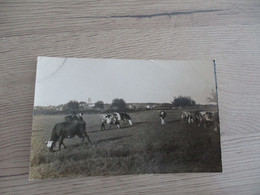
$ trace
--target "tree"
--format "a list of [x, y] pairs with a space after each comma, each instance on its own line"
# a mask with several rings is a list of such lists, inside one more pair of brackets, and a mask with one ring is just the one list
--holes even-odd
[[94, 106], [95, 108], [102, 109], [104, 108], [104, 102], [102, 101], [97, 101]]
[[67, 113], [71, 113], [75, 114], [75, 113], [79, 112], [79, 102], [74, 100], [71, 101], [69, 101], [65, 106], [65, 111], [66, 109]]
[[126, 109], [127, 105], [126, 107], [126, 102], [122, 99], [117, 98], [113, 99], [111, 106], [111, 108], [116, 108], [122, 110], [122, 109]]
[[218, 103], [218, 99], [217, 95], [216, 90], [212, 89], [209, 97], [207, 97], [207, 101], [210, 103]]
[[87, 103], [83, 101], [79, 102], [79, 110], [83, 111], [83, 110], [87, 108]]
[[174, 97], [174, 100], [172, 102], [173, 106], [176, 107], [183, 106], [181, 107], [191, 106], [195, 106], [196, 104], [196, 102], [192, 99], [190, 98], [192, 97], [186, 96], [188, 97], [182, 96], [178, 96], [180, 97]]

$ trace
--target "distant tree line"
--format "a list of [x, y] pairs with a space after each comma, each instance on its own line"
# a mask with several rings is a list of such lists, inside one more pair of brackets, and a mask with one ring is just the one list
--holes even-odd
[[[106, 104], [100, 100], [94, 103], [94, 105], [89, 105], [85, 102], [79, 102], [75, 100], [72, 100], [65, 104], [56, 106], [36, 106], [34, 109], [34, 114], [75, 114], [80, 112], [87, 113], [100, 113], [123, 112], [128, 112], [141, 111], [153, 109], [170, 109], [178, 107], [188, 107], [201, 106], [196, 104], [195, 100], [194, 100], [189, 96], [183, 96], [174, 97], [172, 103], [163, 103], [159, 104], [151, 103], [145, 103], [127, 104], [124, 99], [116, 98], [112, 100], [111, 104]], [[206, 100], [210, 102], [216, 102], [217, 100], [216, 94], [213, 89], [210, 95]]]
[[78, 108], [80, 108], [79, 103], [78, 101], [70, 101], [66, 104], [65, 104], [64, 108], [64, 112], [68, 113], [69, 114], [74, 114], [78, 113], [80, 109]]
[[91, 107], [85, 108], [81, 106], [86, 102], [79, 102], [75, 100], [70, 101], [67, 103], [63, 105], [55, 106], [36, 106], [34, 109], [34, 114], [75, 114], [80, 112], [87, 113], [98, 113], [104, 111], [108, 112], [121, 111], [128, 111], [128, 108], [126, 102], [123, 100], [125, 99], [115, 98], [110, 105], [105, 104], [103, 101], [98, 101], [93, 105], [95, 106]]
[[174, 97], [174, 100], [172, 102], [173, 106], [176, 107], [182, 107], [195, 106], [196, 104], [196, 102], [192, 99], [190, 98], [192, 97], [186, 96], [188, 97], [182, 96], [177, 96], [179, 97]]

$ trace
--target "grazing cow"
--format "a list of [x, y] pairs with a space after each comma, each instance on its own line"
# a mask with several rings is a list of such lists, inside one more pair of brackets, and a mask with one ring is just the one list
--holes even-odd
[[197, 124], [198, 122], [198, 127], [202, 125], [206, 128], [208, 126], [214, 123], [215, 119], [214, 119], [215, 114], [214, 112], [206, 111], [195, 111], [195, 116]]
[[102, 115], [101, 118], [101, 123], [102, 121], [101, 126], [101, 130], [105, 130], [105, 124], [109, 125], [110, 126], [110, 130], [112, 125], [116, 125], [119, 130], [120, 126], [120, 123], [118, 119], [113, 115], [109, 115], [111, 114], [107, 115]]
[[162, 125], [167, 123], [165, 121], [166, 116], [166, 112], [165, 111], [161, 111], [159, 114], [159, 115], [161, 122]]
[[190, 112], [184, 111], [183, 111], [181, 115], [181, 118], [183, 122], [185, 122], [183, 121], [190, 123], [188, 124], [193, 123], [194, 123], [193, 117], [192, 116]]
[[81, 138], [82, 138], [82, 144], [84, 141], [86, 137], [91, 145], [91, 142], [86, 132], [86, 124], [84, 120], [74, 120], [72, 121], [67, 121], [60, 123], [56, 124], [53, 129], [52, 132], [50, 140], [47, 143], [46, 141], [47, 147], [49, 147], [51, 152], [53, 149], [57, 141], [59, 140], [59, 150], [61, 147], [62, 144], [66, 149], [65, 143], [64, 145], [63, 141], [66, 138], [71, 138], [75, 136], [76, 135]]
[[131, 117], [126, 113], [119, 113], [115, 112], [114, 111], [113, 116], [116, 117], [118, 121], [122, 121], [121, 120], [129, 123], [129, 125], [133, 125], [133, 123]]
[[194, 115], [195, 113], [195, 121], [199, 123], [201, 120], [202, 122], [202, 118], [201, 113], [203, 111], [197, 110], [196, 109]]

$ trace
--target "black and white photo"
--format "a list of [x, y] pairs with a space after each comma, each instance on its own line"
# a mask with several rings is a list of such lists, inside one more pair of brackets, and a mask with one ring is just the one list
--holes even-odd
[[103, 59], [102, 59], [38, 57], [35, 89], [30, 170], [30, 179], [40, 179], [60, 177], [147, 174], [197, 172], [222, 172], [220, 140], [220, 128], [217, 87], [215, 69], [215, 61], [211, 60], [199, 61]]

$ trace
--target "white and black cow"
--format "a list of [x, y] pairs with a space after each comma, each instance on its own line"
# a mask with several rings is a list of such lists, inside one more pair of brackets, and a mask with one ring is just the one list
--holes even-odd
[[117, 118], [118, 121], [123, 121], [128, 122], [129, 125], [133, 125], [133, 123], [131, 117], [130, 118], [129, 114], [125, 113], [121, 113], [115, 112], [114, 111], [113, 116]]
[[101, 115], [101, 130], [105, 130], [105, 126], [106, 124], [110, 126], [110, 130], [112, 125], [116, 125], [119, 130], [120, 126], [120, 123], [118, 119], [113, 115], [111, 114], [107, 114], [109, 115]]
[[[195, 116], [197, 124], [198, 122], [198, 127], [200, 126], [204, 126], [206, 129], [206, 127], [211, 125], [215, 123], [215, 113], [210, 111], [195, 111]], [[218, 117], [218, 114], [217, 115]]]
[[159, 115], [161, 122], [162, 125], [167, 123], [165, 121], [166, 115], [167, 115], [165, 111], [160, 111]]
[[194, 123], [194, 120], [190, 112], [184, 111], [182, 111], [181, 118], [183, 122], [186, 122], [190, 124], [190, 123]]

